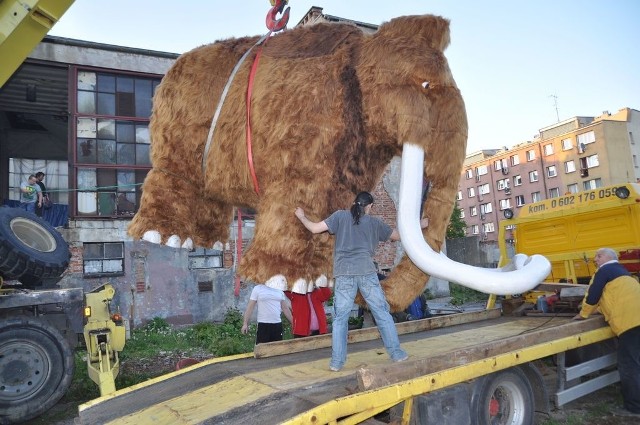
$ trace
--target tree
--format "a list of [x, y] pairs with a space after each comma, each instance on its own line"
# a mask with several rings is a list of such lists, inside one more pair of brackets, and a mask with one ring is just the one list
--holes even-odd
[[452, 212], [449, 223], [447, 227], [446, 236], [447, 239], [453, 239], [465, 237], [465, 232], [467, 225], [461, 216], [463, 211], [458, 207], [457, 201]]

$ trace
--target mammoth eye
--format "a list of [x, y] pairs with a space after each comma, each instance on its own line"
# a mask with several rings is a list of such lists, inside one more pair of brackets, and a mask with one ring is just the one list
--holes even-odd
[[428, 89], [429, 87], [429, 83], [430, 85], [429, 81], [425, 81], [422, 83], [422, 87], [425, 89]]

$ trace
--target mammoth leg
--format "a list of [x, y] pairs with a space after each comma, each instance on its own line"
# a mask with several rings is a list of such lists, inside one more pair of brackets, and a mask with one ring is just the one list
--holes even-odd
[[[265, 193], [258, 209], [260, 213], [257, 217], [254, 237], [247, 251], [241, 258], [238, 271], [241, 276], [257, 283], [264, 283], [271, 287], [286, 290], [292, 287], [297, 281], [304, 282], [304, 291], [296, 291], [306, 293], [307, 281], [308, 277], [306, 272], [312, 259], [313, 247], [312, 235], [301, 226], [294, 214], [294, 207], [281, 201], [278, 197]], [[294, 276], [293, 282], [287, 282], [284, 276]]]
[[[222, 202], [204, 198], [201, 192], [203, 185], [164, 171], [160, 168], [154, 168], [148, 174], [145, 180], [140, 210], [136, 213], [129, 227], [128, 232], [132, 237], [144, 239], [154, 243], [163, 243], [173, 247], [192, 248], [194, 243], [199, 246], [210, 247], [217, 241], [226, 241], [228, 237], [228, 227], [232, 217], [232, 207]], [[178, 198], [178, 194], [191, 193], [190, 199]], [[177, 220], [178, 217], [189, 217], [185, 220]]]

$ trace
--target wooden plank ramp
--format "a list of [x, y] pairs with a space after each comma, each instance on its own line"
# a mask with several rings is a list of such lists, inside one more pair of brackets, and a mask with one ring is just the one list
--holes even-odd
[[[432, 362], [442, 367], [525, 346], [566, 333], [573, 333], [605, 326], [601, 318], [575, 322], [568, 318], [500, 317], [497, 310], [465, 313], [398, 324], [402, 346], [411, 356], [407, 362], [396, 364], [390, 362], [374, 327], [350, 332], [349, 356], [344, 369], [339, 372], [329, 372], [330, 336], [322, 336], [261, 345], [257, 345], [255, 357], [251, 354], [210, 360], [92, 401], [79, 407], [80, 424], [226, 424], [247, 423], [276, 424], [338, 397], [346, 396], [385, 383], [379, 375], [391, 375], [393, 379], [406, 380], [430, 370]], [[363, 375], [362, 370], [371, 372]]]

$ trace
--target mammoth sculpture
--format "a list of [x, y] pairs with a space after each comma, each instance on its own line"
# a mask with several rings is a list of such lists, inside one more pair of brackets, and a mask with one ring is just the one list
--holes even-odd
[[[332, 240], [329, 234], [312, 235], [295, 219], [294, 208], [301, 205], [310, 219], [321, 220], [337, 209], [348, 208], [357, 192], [372, 189], [394, 156], [403, 155], [398, 226], [407, 254], [382, 284], [392, 310], [404, 309], [423, 289], [430, 274], [489, 293], [506, 294], [525, 292], [546, 277], [550, 269], [544, 256], [519, 257], [505, 270], [475, 268], [449, 260], [439, 253], [453, 207], [466, 147], [467, 125], [464, 103], [443, 53], [449, 42], [449, 20], [427, 15], [400, 17], [383, 24], [375, 34], [366, 35], [353, 25], [324, 23], [292, 29], [270, 38], [261, 49], [260, 63], [251, 75], [258, 37], [232, 39], [202, 46], [182, 55], [165, 76], [157, 90], [150, 124], [152, 169], [144, 182], [141, 206], [128, 230], [131, 236], [176, 247], [207, 246], [227, 241], [234, 207], [250, 207], [257, 211], [254, 239], [239, 263], [238, 273], [247, 280], [304, 293], [309, 282], [325, 285], [332, 269]], [[423, 233], [418, 225], [420, 208], [430, 216], [430, 225]], [[432, 188], [423, 206], [421, 194], [423, 178]], [[249, 126], [247, 125], [247, 82], [251, 80]], [[249, 51], [246, 62], [239, 61]]]

